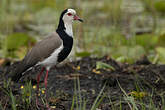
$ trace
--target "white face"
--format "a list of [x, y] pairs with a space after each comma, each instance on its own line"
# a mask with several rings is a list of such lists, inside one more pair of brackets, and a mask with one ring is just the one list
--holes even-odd
[[68, 9], [68, 11], [64, 14], [63, 19], [64, 22], [67, 23], [72, 23], [74, 19], [75, 14], [76, 16], [76, 11], [73, 9]]

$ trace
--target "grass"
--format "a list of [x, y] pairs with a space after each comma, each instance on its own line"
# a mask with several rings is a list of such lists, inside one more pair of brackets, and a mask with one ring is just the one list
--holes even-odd
[[128, 96], [128, 95], [125, 91], [121, 86], [118, 80], [117, 80], [119, 87], [124, 94], [125, 95], [124, 99], [127, 103], [129, 106], [131, 110], [138, 110], [137, 106], [133, 97]]
[[11, 102], [12, 108], [13, 110], [17, 110], [16, 105], [16, 99], [13, 94], [11, 90], [10, 93], [10, 95], [9, 93], [11, 100], [12, 104]]
[[[144, 10], [138, 13], [134, 12], [130, 12], [131, 2], [129, 7], [124, 7], [127, 9], [122, 9], [123, 5], [123, 0], [106, 0], [100, 1], [96, 0], [90, 1], [88, 0], [84, 1], [80, 0], [75, 2], [64, 0], [47, 0], [46, 2], [43, 0], [26, 0], [22, 1], [18, 0], [1, 0], [0, 7], [1, 7], [0, 14], [0, 58], [4, 58], [21, 59], [27, 51], [25, 48], [28, 44], [24, 46], [20, 45], [10, 56], [11, 51], [6, 48], [8, 47], [4, 45], [4, 41], [9, 37], [14, 35], [18, 33], [18, 32], [25, 36], [29, 35], [33, 38], [38, 40], [43, 39], [44, 36], [53, 31], [54, 31], [58, 24], [59, 14], [60, 16], [61, 11], [67, 7], [74, 7], [77, 11], [79, 15], [83, 18], [85, 22], [83, 24], [75, 23], [74, 26], [75, 43], [73, 53], [83, 53], [87, 56], [95, 56], [100, 57], [106, 55], [108, 55], [120, 62], [132, 63], [144, 55], [148, 56], [149, 60], [155, 64], [160, 63], [165, 63], [165, 41], [163, 38], [165, 33], [164, 30], [165, 26], [164, 21], [164, 15], [162, 14], [164, 9], [163, 5], [161, 5], [161, 9], [157, 9], [159, 5], [156, 0], [151, 1], [149, 0], [136, 0], [141, 2], [141, 5]], [[118, 81], [118, 85], [123, 93], [123, 97], [121, 97], [119, 103], [113, 102], [109, 96], [109, 103], [112, 107], [111, 106], [112, 110], [123, 109], [123, 103], [125, 103], [131, 108], [129, 109], [137, 110], [140, 105], [143, 110], [151, 109], [155, 110], [159, 108], [154, 104], [154, 102], [152, 95], [148, 96], [149, 106], [142, 99], [138, 100], [132, 96], [128, 96], [127, 92], [121, 86]], [[22, 90], [21, 98], [17, 99], [14, 94], [10, 87], [10, 81], [5, 81], [3, 86], [3, 90], [7, 96], [12, 100], [10, 104], [13, 110], [16, 110], [17, 108], [16, 104], [25, 104], [24, 108], [30, 108], [31, 105], [32, 107], [33, 95], [32, 87], [31, 83], [27, 83]], [[76, 106], [76, 110], [85, 110], [88, 103], [88, 99], [83, 97], [84, 96], [81, 92], [79, 77], [74, 81], [74, 95], [72, 101], [71, 108], [69, 109], [74, 110]], [[103, 99], [107, 98], [106, 93], [104, 93], [105, 85], [104, 85], [91, 107], [91, 110], [95, 110], [102, 103]], [[138, 94], [141, 90], [145, 90], [137, 83], [135, 83]], [[138, 29], [142, 29], [142, 32], [149, 29], [149, 32], [145, 32], [137, 36]], [[1, 100], [0, 105], [0, 109], [4, 109], [4, 105]], [[164, 105], [164, 99], [162, 94], [161, 99]], [[154, 3], [156, 3], [156, 7], [154, 9]], [[135, 9], [139, 10], [138, 9], [138, 5]], [[128, 39], [127, 36], [132, 36]], [[153, 90], [154, 94], [157, 91]], [[131, 18], [127, 18], [128, 15]], [[122, 24], [126, 22], [126, 25]], [[42, 99], [44, 103], [45, 99]], [[149, 85], [150, 87], [153, 85]]]
[[[154, 99], [154, 95], [152, 94], [156, 94], [160, 97], [161, 97], [162, 106], [164, 106], [165, 102], [164, 104], [164, 96], [162, 94], [158, 94], [156, 90], [152, 90], [154, 91], [151, 93], [147, 92], [147, 93], [148, 94], [143, 97], [138, 97], [135, 95], [136, 96], [132, 95], [128, 95], [128, 94], [121, 86], [121, 85], [118, 80], [117, 80], [119, 88], [120, 88], [123, 93], [123, 97], [124, 101], [123, 103], [127, 103], [130, 109], [133, 110], [140, 110], [138, 109], [143, 110], [149, 110], [147, 109], [152, 110], [156, 110], [160, 109], [159, 106], [155, 105]], [[141, 88], [140, 84], [136, 84], [134, 85], [138, 87], [136, 88], [140, 88]], [[115, 108], [117, 107], [113, 105], [112, 110], [118, 110]], [[136, 91], [137, 94], [141, 92], [138, 92], [139, 89], [137, 89], [137, 93]], [[112, 103], [110, 99], [110, 104], [112, 104]], [[122, 106], [123, 105], [120, 105], [120, 109]], [[146, 90], [142, 89], [140, 89], [144, 91]], [[148, 102], [150, 103], [145, 103]], [[120, 103], [122, 103], [121, 101]]]
[[[18, 107], [22, 106], [20, 107], [26, 109], [30, 108], [28, 109], [32, 108], [29, 106], [32, 106], [32, 96], [33, 98], [32, 92], [33, 88], [32, 90], [31, 82], [27, 82], [25, 86], [22, 86], [18, 89], [22, 89], [19, 91], [21, 91], [21, 95], [20, 93], [18, 98], [18, 93], [17, 95], [14, 93], [12, 92], [16, 90], [12, 87], [10, 80], [6, 82], [5, 80], [4, 83], [3, 87], [0, 88], [1, 89], [5, 99], [5, 96], [7, 100], [5, 101], [7, 101], [5, 105], [6, 106], [7, 106], [11, 105], [12, 109], [13, 110], [17, 110], [18, 108]], [[4, 108], [2, 104], [2, 101], [0, 104], [1, 105], [0, 107], [3, 108]]]
[[[75, 77], [73, 85], [74, 91], [74, 93], [72, 97], [71, 105], [69, 109], [72, 110], [96, 110], [102, 106], [104, 105], [104, 106], [108, 104], [108, 106], [110, 106], [112, 110], [123, 110], [127, 105], [129, 109], [134, 110], [156, 110], [160, 107], [155, 103], [157, 103], [155, 97], [160, 97], [160, 102], [158, 103], [161, 103], [163, 108], [165, 106], [164, 97], [164, 93], [163, 91], [158, 93], [156, 89], [150, 85], [149, 89], [150, 88], [152, 88], [152, 91], [145, 90], [145, 89], [141, 83], [142, 82], [140, 78], [136, 73], [132, 73], [135, 74], [136, 79], [132, 84], [135, 88], [134, 90], [130, 90], [124, 89], [128, 87], [122, 87], [122, 85], [118, 79], [117, 82], [117, 86], [112, 88], [113, 89], [117, 88], [116, 87], [120, 88], [121, 92], [119, 91], [121, 94], [117, 96], [111, 94], [111, 87], [108, 87], [108, 83], [105, 82], [103, 86], [100, 89], [99, 93], [96, 94], [96, 97], [92, 103], [89, 103], [89, 98], [84, 96], [88, 95], [85, 93], [87, 92], [82, 92], [81, 85], [80, 81], [79, 77]], [[19, 90], [12, 88], [10, 81], [5, 83], [4, 83], [3, 87], [0, 88], [1, 90], [0, 94], [4, 93], [4, 97], [2, 97], [6, 99], [6, 102], [2, 102], [3, 99], [0, 100], [0, 108], [3, 110], [6, 106], [8, 107], [11, 106], [13, 110], [25, 109], [29, 109], [36, 108], [35, 103], [35, 89], [32, 87], [31, 82], [27, 82], [25, 85], [20, 87]], [[60, 97], [56, 97], [52, 93], [50, 97], [54, 97], [54, 100], [60, 99]], [[57, 102], [59, 101], [54, 101], [52, 106], [56, 107]], [[41, 99], [44, 104], [45, 97], [40, 96], [42, 97]], [[15, 90], [20, 91], [18, 94], [14, 92]], [[146, 95], [142, 95], [142, 93], [146, 93]], [[51, 101], [48, 103], [52, 103]], [[3, 103], [7, 103], [7, 105], [6, 104]]]
[[[76, 77], [74, 81], [74, 95], [72, 101], [72, 105], [70, 110], [74, 110], [74, 106], [76, 106], [76, 110], [86, 110], [87, 109], [86, 106], [87, 102], [88, 103], [86, 99], [83, 97], [82, 96], [80, 86], [80, 82], [79, 77]], [[96, 110], [102, 102], [105, 97], [104, 91], [106, 86], [106, 82], [100, 91], [98, 95], [92, 105], [90, 109], [91, 110]]]
[[[8, 97], [10, 101], [9, 102], [8, 101], [6, 106], [10, 106], [11, 104], [12, 110], [19, 110], [20, 108], [25, 109], [29, 109], [36, 108], [34, 102], [35, 104], [35, 93], [31, 84], [31, 82], [28, 82], [24, 85], [23, 85], [19, 88], [20, 94], [13, 94], [14, 88], [12, 90], [11, 86], [11, 82], [9, 81], [4, 83], [4, 87], [0, 89], [4, 92], [4, 96], [7, 95], [7, 99]], [[80, 82], [79, 77], [76, 77], [74, 81], [74, 93], [70, 110], [75, 110], [75, 106], [76, 108], [76, 110], [84, 110], [88, 109], [86, 108], [88, 103], [88, 99], [84, 99], [86, 98], [82, 96], [86, 95], [81, 93]], [[102, 102], [105, 97], [104, 91], [106, 86], [106, 83], [105, 83], [99, 93], [92, 105], [90, 110], [96, 110]], [[0, 108], [3, 110], [4, 108], [4, 106], [2, 102], [0, 104]], [[44, 103], [45, 97], [41, 97], [42, 102]], [[53, 95], [52, 97], [54, 97]]]
[[22, 88], [21, 93], [22, 91], [22, 99], [23, 103], [27, 104], [25, 106], [26, 108], [24, 109], [29, 108], [30, 108], [30, 107], [32, 100], [33, 95], [32, 94], [32, 89], [33, 91], [32, 87], [31, 82], [30, 82], [26, 83], [26, 85]]
[[[95, 100], [91, 108], [91, 110], [96, 110], [99, 106], [103, 100], [105, 96], [105, 94], [103, 94], [103, 92], [106, 86], [106, 82], [102, 88], [96, 99]], [[102, 94], [103, 94], [103, 95]]]

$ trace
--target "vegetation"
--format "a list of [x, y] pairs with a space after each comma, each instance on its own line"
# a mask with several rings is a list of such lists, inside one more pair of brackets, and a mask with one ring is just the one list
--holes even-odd
[[[0, 66], [6, 66], [6, 61], [11, 62], [21, 60], [29, 49], [38, 41], [53, 31], [55, 31], [55, 27], [57, 27], [60, 13], [66, 8], [75, 8], [77, 12], [84, 20], [84, 24], [74, 23], [74, 38], [75, 42], [73, 52], [73, 54], [68, 58], [73, 59], [85, 57], [95, 57], [99, 58], [106, 55], [118, 62], [125, 64], [126, 63], [133, 64], [143, 56], [146, 56], [152, 64], [165, 64], [165, 0], [89, 0], [78, 0], [74, 1], [62, 0], [1, 0], [0, 3]], [[139, 84], [135, 84], [136, 90], [129, 93], [124, 89], [118, 81], [117, 83], [123, 94], [119, 102], [114, 102], [108, 94], [104, 91], [106, 88], [106, 83], [101, 89], [97, 96], [91, 105], [91, 110], [97, 110], [105, 97], [109, 99], [109, 103], [112, 110], [123, 110], [123, 103], [127, 104], [131, 110], [138, 110], [140, 106], [144, 110], [148, 109], [157, 110], [157, 105], [154, 105], [153, 94], [145, 95], [148, 94]], [[0, 90], [2, 90], [5, 95], [2, 99], [6, 97], [11, 99], [5, 103], [0, 100], [0, 109], [5, 110], [6, 104], [10, 105], [13, 110], [22, 109], [32, 109], [35, 105], [35, 88], [30, 82], [26, 82], [21, 90], [20, 97], [17, 101], [18, 96], [15, 95], [13, 87], [10, 81], [0, 80]], [[83, 97], [80, 86], [82, 82], [76, 77], [75, 81], [73, 85], [74, 90], [74, 94], [72, 99], [72, 103], [70, 107], [71, 110], [86, 110], [86, 106], [88, 105], [88, 100]], [[97, 61], [96, 68], [91, 71], [99, 76], [101, 73], [100, 69], [107, 71], [118, 71], [113, 66], [101, 61]], [[160, 96], [163, 107], [165, 106], [163, 92]], [[52, 95], [53, 99], [52, 103], [56, 103], [57, 96]], [[146, 95], [148, 102], [148, 106], [143, 99]], [[41, 95], [44, 96], [44, 92], [41, 91]], [[43, 104], [45, 102], [43, 98], [42, 100]], [[155, 92], [154, 87], [152, 92]]]
[[[12, 52], [8, 49], [8, 45], [12, 45], [12, 48], [18, 48], [15, 51], [19, 50], [24, 47], [29, 47], [28, 44], [23, 42], [32, 42], [27, 39], [27, 36], [31, 36], [31, 38], [36, 40], [41, 39], [50, 32], [54, 31], [58, 24], [59, 15], [61, 11], [67, 7], [72, 7], [76, 9], [81, 17], [86, 21], [82, 24], [75, 23], [76, 27], [74, 34], [75, 34], [76, 45], [74, 51], [78, 54], [74, 54], [80, 57], [85, 55], [98, 56], [109, 55], [116, 59], [121, 59], [124, 61], [133, 62], [141, 56], [146, 54], [152, 62], [156, 56], [160, 54], [156, 48], [160, 47], [164, 48], [164, 46], [159, 44], [160, 42], [164, 43], [164, 39], [162, 39], [164, 35], [164, 10], [165, 8], [163, 0], [138, 0], [128, 3], [124, 0], [105, 0], [101, 2], [97, 0], [91, 1], [76, 1], [76, 2], [64, 0], [47, 0], [46, 2], [42, 0], [2, 0], [0, 15], [1, 13], [0, 22], [1, 25], [0, 30], [0, 36], [1, 41], [10, 42], [11, 43], [16, 44], [15, 46], [11, 44], [5, 45], [1, 42], [1, 55], [0, 53], [1, 58], [7, 58], [9, 57], [14, 58], [21, 59], [26, 52], [22, 52], [24, 53], [18, 57], [17, 52], [13, 52], [16, 54], [7, 54]], [[23, 41], [18, 41], [16, 38], [12, 37], [14, 40], [9, 41], [11, 36], [17, 36], [17, 33], [24, 35], [20, 35], [22, 40]], [[157, 62], [160, 63], [164, 63], [164, 58], [160, 57]], [[23, 45], [19, 44], [17, 43], [25, 44]], [[85, 53], [80, 55], [79, 53]], [[150, 41], [147, 40], [150, 39]]]

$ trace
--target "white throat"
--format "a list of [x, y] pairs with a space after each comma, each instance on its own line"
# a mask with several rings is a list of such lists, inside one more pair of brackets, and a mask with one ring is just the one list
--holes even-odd
[[73, 37], [72, 22], [71, 23], [69, 22], [65, 22], [64, 25], [66, 29], [65, 31], [69, 36]]

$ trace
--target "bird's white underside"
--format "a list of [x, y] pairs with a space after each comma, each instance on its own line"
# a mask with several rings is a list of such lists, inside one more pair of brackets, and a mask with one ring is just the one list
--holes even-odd
[[48, 71], [52, 66], [54, 66], [58, 63], [57, 59], [58, 61], [58, 54], [62, 51], [63, 47], [64, 49], [63, 42], [60, 47], [54, 50], [55, 51], [51, 54], [52, 55], [41, 62], [40, 62], [36, 65], [41, 65], [45, 66]]
[[[40, 65], [44, 66], [44, 68], [45, 66], [48, 71], [52, 66], [55, 66], [58, 62], [57, 63], [58, 55], [64, 47], [63, 44], [63, 42], [60, 47], [54, 50], [55, 51], [51, 54], [52, 55], [41, 62], [39, 62], [34, 66]], [[23, 75], [28, 71], [34, 68], [32, 67], [31, 67], [24, 72], [21, 74]]]

